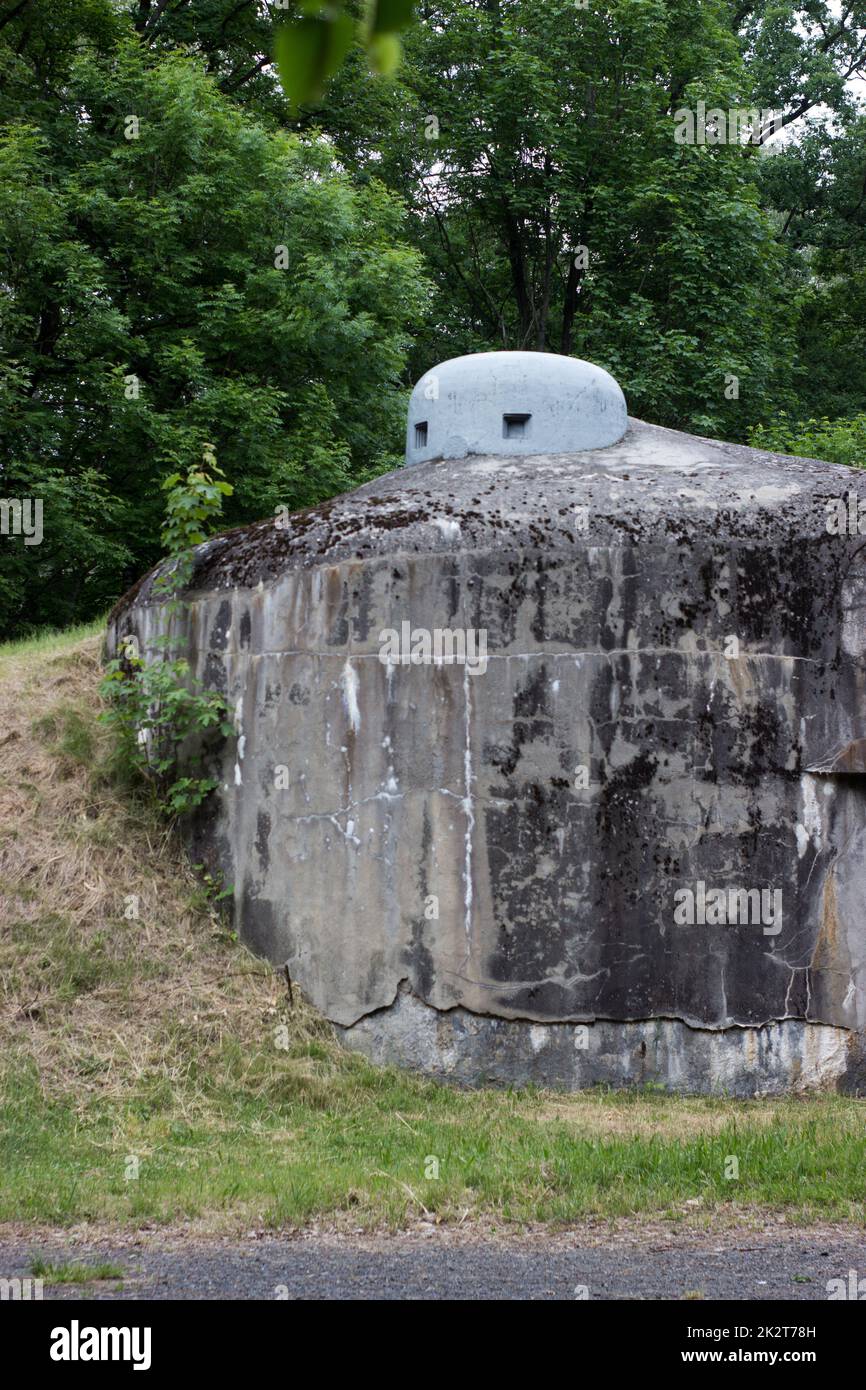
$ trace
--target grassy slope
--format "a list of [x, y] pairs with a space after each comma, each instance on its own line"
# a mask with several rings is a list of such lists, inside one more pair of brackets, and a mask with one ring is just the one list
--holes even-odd
[[[489, 1223], [646, 1215], [701, 1222], [780, 1209], [792, 1218], [863, 1220], [866, 1103], [829, 1096], [777, 1102], [675, 1099], [656, 1094], [462, 1093], [397, 1072], [379, 1072], [337, 1047], [326, 1025], [303, 1003], [289, 1011], [282, 981], [234, 941], [154, 813], [118, 782], [98, 715], [99, 639], [96, 629], [0, 648], [0, 1220], [63, 1224], [85, 1219], [133, 1223], [190, 1220], [204, 1230], [296, 1225], [314, 1218], [353, 1228], [403, 1224], [429, 1212], [444, 1221], [480, 1217]], [[726, 1159], [739, 1158], [739, 1180], [725, 1179]], [[129, 916], [131, 895], [138, 897], [138, 917]]]

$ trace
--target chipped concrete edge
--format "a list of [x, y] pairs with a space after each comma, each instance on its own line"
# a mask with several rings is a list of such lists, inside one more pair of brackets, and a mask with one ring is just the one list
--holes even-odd
[[847, 1029], [792, 1018], [759, 1026], [710, 1031], [671, 1018], [629, 1022], [599, 1020], [593, 1023], [540, 1023], [475, 1014], [461, 1007], [443, 1011], [426, 1004], [403, 981], [392, 1005], [368, 1014], [349, 1027], [334, 1026], [340, 1042], [377, 1065], [407, 1068], [459, 1085], [536, 1086], [574, 1091], [602, 1085], [616, 1089], [649, 1085], [681, 1094], [728, 1095], [743, 1098], [782, 1095], [813, 1090], [835, 1090], [858, 1094], [866, 1092], [865, 1038]]

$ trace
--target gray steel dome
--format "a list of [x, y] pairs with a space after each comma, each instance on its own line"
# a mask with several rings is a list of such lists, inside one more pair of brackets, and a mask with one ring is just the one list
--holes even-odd
[[627, 409], [622, 389], [608, 372], [586, 361], [548, 353], [503, 350], [463, 356], [441, 363], [426, 373], [413, 389], [408, 414], [405, 463], [411, 465], [438, 458], [455, 459], [478, 453], [516, 456], [603, 448], [619, 441], [627, 428]]

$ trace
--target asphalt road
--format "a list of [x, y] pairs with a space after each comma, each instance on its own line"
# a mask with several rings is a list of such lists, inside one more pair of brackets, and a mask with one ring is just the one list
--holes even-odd
[[574, 1300], [675, 1300], [702, 1295], [706, 1299], [827, 1301], [829, 1281], [857, 1273], [866, 1299], [866, 1235], [806, 1230], [779, 1238], [757, 1235], [675, 1240], [657, 1236], [607, 1244], [564, 1236], [513, 1240], [460, 1239], [433, 1229], [430, 1234], [373, 1238], [337, 1237], [265, 1237], [234, 1240], [169, 1239], [74, 1241], [59, 1235], [0, 1238], [0, 1277], [27, 1277], [37, 1256], [57, 1264], [109, 1262], [124, 1269], [122, 1280], [44, 1286], [44, 1298], [140, 1299], [361, 1300]]

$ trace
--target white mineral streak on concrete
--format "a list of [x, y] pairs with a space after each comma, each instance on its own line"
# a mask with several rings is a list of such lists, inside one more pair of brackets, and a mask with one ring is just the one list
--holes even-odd
[[463, 804], [466, 817], [465, 845], [464, 884], [465, 929], [467, 949], [467, 961], [471, 952], [472, 878], [472, 854], [473, 836], [475, 823], [472, 799], [471, 701], [471, 686], [468, 669], [464, 667], [465, 738], [464, 747], [464, 772], [465, 792]]
[[345, 703], [350, 725], [354, 733], [359, 732], [361, 719], [358, 698], [358, 690], [359, 682], [357, 673], [353, 667], [351, 658], [347, 658], [342, 673], [342, 684]]
[[801, 831], [813, 844], [816, 851], [822, 848], [822, 821], [820, 805], [817, 796], [817, 780], [812, 774], [804, 773], [801, 778], [801, 787], [803, 803], [802, 824], [797, 825], [798, 851], [801, 839]]
[[242, 786], [242, 776], [240, 764], [244, 757], [245, 739], [243, 732], [243, 713], [244, 691], [238, 697], [235, 705], [233, 722], [235, 727], [237, 739], [237, 755], [234, 766], [234, 785], [238, 787]]

